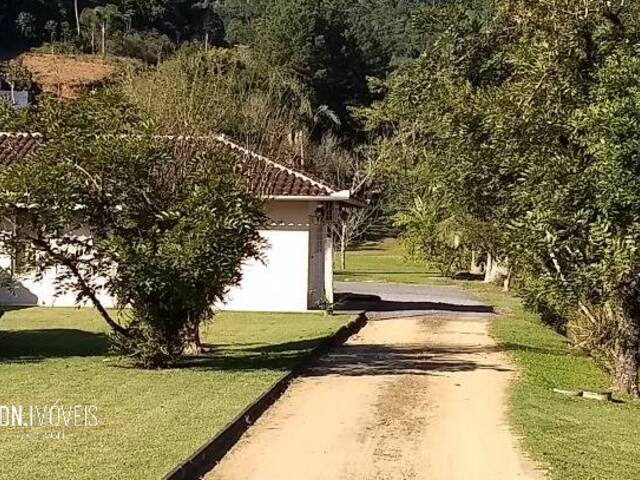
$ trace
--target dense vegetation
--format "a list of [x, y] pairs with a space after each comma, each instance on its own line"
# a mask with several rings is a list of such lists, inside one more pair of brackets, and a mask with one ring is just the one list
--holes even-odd
[[16, 45], [37, 46], [48, 43], [53, 51], [111, 54], [138, 58], [150, 64], [156, 64], [186, 43], [196, 42], [204, 48], [243, 45], [250, 46], [255, 58], [265, 70], [274, 70], [284, 77], [283, 84], [294, 80], [300, 84], [315, 107], [324, 106], [339, 115], [339, 119], [348, 123], [347, 108], [369, 102], [372, 97], [367, 84], [367, 77], [383, 77], [391, 66], [416, 53], [415, 37], [410, 29], [410, 16], [425, 0], [370, 0], [364, 1], [342, 0], [256, 0], [195, 1], [187, 0], [155, 0], [140, 2], [125, 0], [64, 0], [57, 2], [31, 0], [26, 2], [9, 1], [0, 6], [0, 44], [9, 49]]
[[618, 389], [638, 394], [638, 363], [640, 352], [640, 260], [638, 248], [640, 228], [638, 142], [640, 135], [638, 112], [640, 27], [637, 3], [588, 1], [517, 2], [497, 1], [454, 1], [445, 7], [425, 8], [418, 16], [432, 34], [423, 56], [398, 71], [386, 83], [386, 99], [363, 113], [371, 130], [380, 133], [377, 149], [398, 173], [397, 199], [403, 212], [397, 219], [415, 251], [451, 263], [469, 262], [472, 252], [486, 254], [488, 275], [514, 279], [530, 305], [569, 334], [576, 344], [599, 356], [610, 366]]
[[[48, 3], [34, 1], [5, 3], [0, 20], [5, 41], [40, 45], [46, 41], [60, 50], [134, 56], [151, 66], [127, 72], [112, 86], [141, 118], [145, 127], [159, 133], [228, 133], [261, 150], [373, 199], [377, 215], [354, 216], [346, 212], [334, 232], [345, 246], [372, 219], [394, 222], [412, 253], [448, 274], [467, 268], [522, 292], [527, 304], [579, 346], [608, 364], [618, 389], [637, 394], [640, 347], [640, 196], [638, 153], [640, 141], [640, 8], [635, 2], [594, 0], [537, 2], [505, 0], [398, 1], [394, 0], [283, 0], [204, 2], [158, 0], [143, 2], [79, 2], [77, 20], [75, 1]], [[28, 117], [0, 114], [6, 125], [29, 125]]]
[[[93, 305], [113, 331], [114, 343], [121, 352], [145, 367], [160, 367], [175, 363], [181, 354], [201, 354], [199, 326], [213, 315], [213, 305], [222, 301], [230, 287], [241, 281], [241, 265], [247, 259], [260, 257], [262, 242], [257, 229], [265, 222], [262, 204], [245, 186], [245, 177], [206, 141], [171, 141], [150, 135], [126, 135], [127, 129], [140, 126], [130, 107], [109, 94], [98, 94], [74, 103], [42, 102], [33, 122], [40, 123], [47, 143], [36, 155], [11, 164], [0, 172], [0, 218], [5, 226], [0, 233], [0, 250], [21, 259], [18, 272], [55, 270], [57, 288], [61, 291], [73, 291], [79, 301]], [[100, 295], [106, 291], [121, 303], [120, 323], [101, 304]], [[111, 132], [122, 131], [126, 136], [100, 135], [111, 124]]]

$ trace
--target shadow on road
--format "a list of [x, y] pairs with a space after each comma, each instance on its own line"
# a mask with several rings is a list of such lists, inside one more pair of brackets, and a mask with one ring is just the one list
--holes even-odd
[[482, 369], [489, 369], [499, 371], [512, 371], [499, 366], [490, 364], [482, 364], [457, 357], [461, 354], [488, 353], [497, 351], [497, 347], [462, 347], [450, 348], [433, 346], [407, 345], [394, 346], [374, 344], [345, 345], [322, 357], [315, 366], [306, 372], [306, 376], [336, 375], [347, 376], [396, 375], [402, 374], [425, 375], [434, 375], [447, 372], [472, 371]]
[[375, 295], [367, 295], [351, 293], [338, 293], [336, 297], [335, 309], [341, 311], [396, 312], [417, 311], [421, 311], [427, 314], [430, 312], [448, 312], [494, 314], [495, 312], [492, 306], [461, 304], [441, 302], [417, 301], [384, 300]]
[[429, 311], [446, 312], [481, 313], [494, 313], [493, 307], [481, 305], [465, 305], [435, 302], [389, 301], [382, 300], [374, 303], [368, 302], [355, 302], [346, 304], [347, 308], [340, 308], [347, 310], [363, 310], [379, 312], [424, 311], [428, 313]]

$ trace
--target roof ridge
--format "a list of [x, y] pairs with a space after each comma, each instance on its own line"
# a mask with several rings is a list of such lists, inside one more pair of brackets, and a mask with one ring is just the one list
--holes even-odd
[[[155, 138], [174, 140], [187, 140], [191, 139], [202, 140], [214, 140], [223, 144], [234, 150], [239, 151], [253, 158], [261, 161], [279, 170], [289, 174], [320, 189], [325, 190], [329, 195], [337, 193], [337, 189], [329, 184], [319, 181], [308, 175], [298, 170], [288, 167], [254, 151], [248, 148], [243, 147], [224, 134], [200, 135], [167, 135], [157, 134], [151, 136]], [[15, 138], [31, 138], [40, 139], [44, 137], [42, 133], [36, 132], [6, 132], [0, 131], [0, 136]], [[113, 136], [117, 138], [136, 137], [143, 137], [143, 134], [101, 134], [106, 137]]]
[[[216, 140], [232, 148], [240, 151], [257, 159], [265, 162], [296, 177], [308, 182], [319, 188], [325, 189], [330, 193], [336, 193], [337, 191], [334, 187], [319, 181], [302, 172], [286, 166], [247, 148], [243, 147], [224, 134], [200, 135], [187, 135], [157, 134], [151, 136], [157, 138], [163, 138], [171, 140], [187, 140], [191, 139], [202, 140]], [[132, 136], [127, 134], [118, 135], [123, 137]], [[137, 137], [142, 135], [133, 135]]]
[[254, 151], [239, 145], [225, 135], [224, 134], [220, 134], [213, 137], [231, 148], [236, 149], [267, 163], [281, 170], [283, 170], [301, 179], [309, 182], [317, 187], [327, 190], [330, 193], [336, 193], [336, 189], [324, 183], [317, 181], [304, 173], [281, 164], [266, 157]]

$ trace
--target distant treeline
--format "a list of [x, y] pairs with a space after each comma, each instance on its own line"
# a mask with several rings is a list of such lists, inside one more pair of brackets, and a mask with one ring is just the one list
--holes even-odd
[[[70, 42], [86, 50], [94, 21], [98, 37], [102, 26], [109, 31], [132, 35], [150, 33], [165, 36], [167, 41], [177, 46], [183, 42], [195, 40], [205, 41], [212, 45], [229, 45], [249, 43], [253, 22], [279, 3], [288, 3], [278, 0], [58, 0], [6, 0], [0, 3], [0, 44], [5, 50], [14, 46], [35, 47], [52, 41], [61, 42]], [[408, 27], [410, 17], [415, 9], [428, 2], [424, 0], [320, 0], [311, 5], [311, 9], [332, 9], [340, 11], [343, 19], [365, 50], [376, 50], [371, 52], [381, 62], [387, 63], [395, 56], [404, 57], [420, 50], [411, 40]]]

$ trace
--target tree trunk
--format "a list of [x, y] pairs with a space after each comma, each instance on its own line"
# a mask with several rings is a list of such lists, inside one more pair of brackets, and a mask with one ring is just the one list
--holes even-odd
[[52, 257], [56, 259], [70, 271], [78, 282], [78, 286], [83, 295], [90, 299], [96, 309], [114, 332], [126, 337], [130, 336], [129, 331], [113, 320], [98, 298], [95, 291], [89, 285], [80, 272], [77, 266], [62, 255], [56, 253], [48, 243], [40, 239], [31, 238], [31, 241], [38, 247], [47, 253]]
[[81, 29], [80, 25], [79, 14], [78, 0], [74, 0], [74, 9], [76, 24], [77, 32], [77, 36], [80, 37], [81, 33]]
[[479, 260], [477, 252], [474, 249], [471, 253], [471, 262], [469, 271], [471, 274], [478, 275], [484, 273], [482, 266]]
[[613, 374], [616, 389], [624, 393], [631, 394], [635, 396], [639, 396], [638, 381], [638, 367], [639, 369], [637, 348], [618, 349], [614, 354], [614, 369]]
[[95, 54], [95, 26], [92, 25], [91, 30], [91, 50], [92, 54]]
[[488, 251], [487, 255], [485, 267], [485, 275], [484, 282], [487, 283], [491, 283], [493, 280], [492, 276], [493, 268], [493, 259], [492, 254]]
[[503, 290], [504, 292], [508, 292], [510, 291], [511, 283], [511, 269], [507, 267], [507, 271], [505, 277], [504, 275], [503, 284]]
[[640, 392], [638, 385], [639, 378], [638, 376], [640, 365], [640, 322], [634, 316], [638, 313], [624, 309], [616, 311], [618, 309], [610, 309], [612, 315], [619, 316], [618, 318], [608, 320], [617, 323], [617, 329], [613, 352], [613, 376], [615, 387], [621, 392], [638, 396]]
[[[508, 262], [507, 258], [502, 261], [493, 257], [491, 253], [487, 253], [487, 263], [485, 267], [485, 274], [484, 283], [492, 283], [500, 281], [504, 282], [510, 275], [510, 270], [508, 266]], [[508, 284], [505, 284], [504, 287], [508, 289]]]
[[342, 228], [342, 234], [340, 240], [340, 260], [341, 270], [345, 271], [346, 267], [346, 223], [343, 223]]
[[105, 44], [106, 36], [106, 27], [105, 23], [101, 23], [101, 46], [102, 56], [105, 57], [106, 55], [106, 48]]
[[192, 319], [189, 319], [185, 324], [181, 332], [181, 335], [183, 347], [183, 354], [191, 356], [201, 355], [202, 351], [202, 345], [200, 337], [200, 322]]

